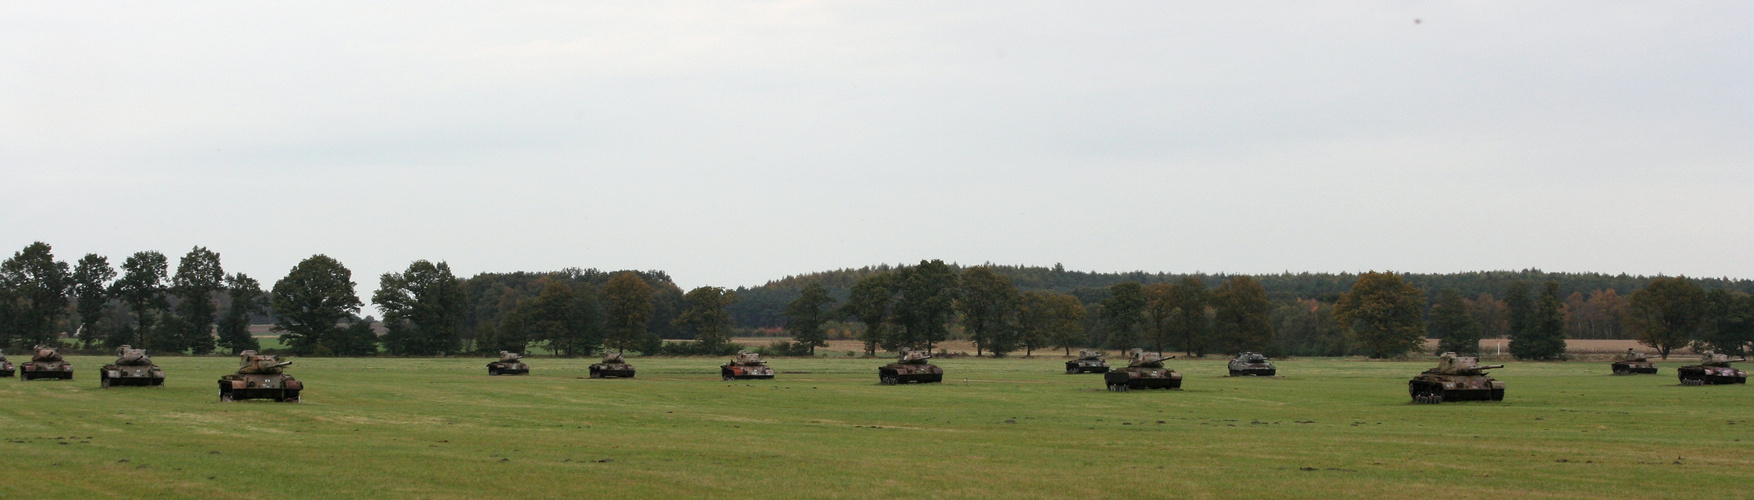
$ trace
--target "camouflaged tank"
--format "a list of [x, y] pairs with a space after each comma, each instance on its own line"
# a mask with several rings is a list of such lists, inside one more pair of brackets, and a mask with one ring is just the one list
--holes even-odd
[[884, 365], [879, 368], [880, 382], [885, 385], [893, 385], [911, 383], [935, 383], [942, 382], [943, 370], [939, 367], [929, 363], [930, 355], [927, 351], [919, 351], [903, 348], [897, 362]]
[[1731, 367], [1730, 362], [1745, 361], [1745, 358], [1730, 358], [1726, 355], [1707, 351], [1702, 354], [1701, 364], [1684, 366], [1677, 369], [1678, 377], [1682, 385], [1693, 386], [1729, 384], [1746, 384], [1746, 372]]
[[1276, 368], [1267, 357], [1261, 354], [1252, 352], [1243, 352], [1228, 363], [1229, 376], [1260, 376], [1271, 377], [1276, 375]]
[[1099, 373], [1105, 373], [1110, 371], [1110, 367], [1103, 358], [1105, 354], [1101, 351], [1085, 350], [1081, 350], [1079, 358], [1065, 362], [1066, 374]]
[[499, 360], [486, 365], [489, 376], [508, 375], [523, 375], [528, 374], [529, 370], [528, 366], [520, 361], [522, 354], [506, 351], [501, 351]]
[[1427, 370], [1409, 381], [1409, 392], [1415, 403], [1423, 404], [1436, 404], [1448, 401], [1485, 400], [1499, 401], [1503, 399], [1505, 384], [1487, 375], [1484, 370], [1504, 367], [1501, 365], [1479, 365], [1476, 357], [1457, 356], [1453, 351], [1441, 354], [1440, 364], [1435, 368]]
[[1657, 368], [1645, 355], [1636, 352], [1632, 349], [1628, 349], [1626, 353], [1611, 363], [1611, 370], [1614, 375], [1647, 374], [1653, 374], [1658, 372]]
[[103, 366], [100, 371], [100, 387], [106, 388], [114, 386], [162, 386], [166, 378], [162, 369], [154, 364], [143, 349], [134, 349], [130, 346], [124, 345], [119, 348], [117, 360], [112, 364]]
[[1164, 360], [1174, 358], [1174, 356], [1165, 357], [1158, 353], [1136, 348], [1130, 351], [1130, 361], [1127, 367], [1116, 369], [1105, 374], [1105, 380], [1108, 391], [1123, 392], [1135, 389], [1180, 389], [1183, 375], [1176, 371], [1163, 366]]
[[73, 365], [64, 360], [56, 348], [39, 345], [35, 347], [31, 361], [22, 366], [20, 376], [22, 380], [51, 379], [69, 380], [73, 379]]
[[293, 363], [290, 361], [279, 361], [276, 355], [260, 355], [253, 351], [247, 350], [240, 353], [241, 363], [237, 373], [225, 375], [218, 381], [220, 401], [225, 402], [250, 399], [267, 399], [284, 402], [301, 402], [302, 383], [290, 376], [283, 373], [283, 368]]
[[0, 377], [11, 377], [15, 375], [16, 370], [13, 364], [7, 360], [3, 352], [0, 352]]
[[634, 378], [636, 369], [631, 365], [626, 363], [622, 355], [617, 352], [605, 352], [603, 361], [589, 366], [589, 377], [594, 378]]
[[774, 378], [774, 372], [758, 354], [740, 350], [731, 361], [721, 366], [721, 373], [723, 380], [727, 381], [743, 379], [770, 379]]

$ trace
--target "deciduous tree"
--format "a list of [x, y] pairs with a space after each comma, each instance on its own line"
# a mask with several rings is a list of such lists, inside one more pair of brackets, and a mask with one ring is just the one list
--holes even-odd
[[1063, 348], [1068, 356], [1070, 350], [1087, 336], [1082, 324], [1086, 311], [1076, 296], [1044, 290], [1032, 290], [1021, 295], [1018, 317], [1021, 342], [1029, 356], [1034, 348], [1050, 346]]
[[1720, 289], [1712, 289], [1706, 296], [1707, 311], [1704, 321], [1705, 325], [1695, 343], [1695, 350], [1712, 350], [1734, 356], [1747, 356], [1754, 347], [1754, 297], [1748, 294]]
[[1707, 309], [1705, 292], [1685, 277], [1659, 277], [1651, 281], [1649, 285], [1633, 294], [1629, 301], [1626, 319], [1640, 342], [1657, 350], [1658, 354], [1665, 359], [1673, 349], [1685, 346], [1694, 340], [1702, 326]]
[[168, 303], [165, 297], [165, 284], [168, 274], [168, 258], [156, 251], [142, 251], [132, 255], [122, 263], [122, 276], [112, 284], [111, 294], [127, 306], [134, 319], [134, 324], [118, 332], [110, 338], [108, 347], [117, 347], [124, 344], [143, 346], [149, 345], [147, 338], [154, 330], [154, 326]]
[[692, 330], [702, 352], [716, 354], [720, 354], [731, 338], [732, 322], [726, 308], [737, 300], [736, 294], [720, 287], [702, 286], [689, 291], [684, 297], [685, 307], [675, 321], [676, 325], [686, 331]]
[[958, 274], [941, 260], [922, 261], [919, 265], [898, 270], [899, 291], [893, 306], [893, 321], [898, 328], [893, 334], [891, 340], [896, 341], [896, 347], [910, 347], [931, 350], [934, 345], [948, 338], [949, 324], [955, 312], [954, 303], [960, 290]]
[[1446, 288], [1439, 293], [1438, 299], [1431, 309], [1431, 320], [1428, 330], [1431, 335], [1440, 339], [1438, 352], [1453, 352], [1469, 355], [1477, 354], [1482, 331], [1480, 325], [1468, 311], [1465, 300], [1454, 288]]
[[339, 323], [352, 317], [363, 305], [355, 292], [356, 285], [351, 279], [351, 271], [333, 258], [319, 254], [303, 260], [292, 269], [288, 275], [275, 283], [272, 289], [273, 310], [277, 317], [276, 330], [283, 332], [279, 339], [299, 355], [335, 355], [344, 350], [356, 350], [357, 335], [344, 335], [343, 326]]
[[[455, 353], [461, 351], [462, 330], [467, 304], [465, 292], [461, 282], [454, 275], [446, 262], [432, 263], [426, 260], [416, 260], [403, 273], [386, 273], [380, 276], [380, 285], [371, 300], [383, 313], [386, 332], [383, 338], [384, 347], [390, 354], [427, 356]], [[573, 306], [569, 300], [564, 306], [569, 312]]]
[[809, 347], [811, 356], [815, 355], [815, 348], [827, 345], [823, 324], [829, 320], [834, 300], [820, 283], [811, 282], [802, 289], [799, 297], [787, 304], [783, 312], [786, 319], [785, 326], [786, 331], [790, 332], [795, 341]]
[[648, 333], [647, 327], [654, 309], [652, 301], [652, 288], [633, 272], [624, 272], [613, 277], [603, 288], [603, 298], [607, 336], [606, 345], [620, 352], [639, 347]]
[[1189, 355], [1197, 357], [1203, 356], [1209, 347], [1210, 339], [1210, 321], [1207, 315], [1207, 310], [1210, 300], [1210, 293], [1203, 281], [1193, 277], [1185, 277], [1173, 285], [1170, 300], [1175, 308], [1173, 317], [1170, 323], [1170, 335], [1181, 340], [1182, 350]]
[[99, 331], [98, 325], [103, 312], [110, 299], [109, 288], [110, 284], [117, 276], [117, 272], [108, 262], [106, 257], [94, 254], [87, 254], [77, 263], [72, 274], [72, 293], [76, 301], [76, 310], [80, 318], [78, 336], [83, 348], [89, 349], [91, 345], [106, 338]]
[[1216, 337], [1222, 344], [1221, 348], [1231, 353], [1248, 351], [1277, 355], [1279, 350], [1270, 318], [1271, 304], [1263, 287], [1250, 276], [1238, 275], [1230, 278], [1212, 291], [1212, 303], [1214, 311], [1213, 322]]
[[212, 352], [215, 346], [212, 332], [217, 309], [214, 299], [215, 294], [224, 289], [225, 274], [220, 263], [220, 255], [205, 248], [197, 246], [180, 259], [170, 290], [178, 299], [175, 309], [176, 325], [173, 336], [167, 339], [158, 339], [165, 343], [153, 347], [161, 351], [176, 352], [187, 350], [199, 355]]
[[0, 306], [11, 310], [11, 332], [0, 332], [0, 341], [17, 341], [27, 344], [49, 344], [55, 339], [55, 323], [68, 314], [68, 292], [71, 284], [69, 266], [63, 261], [55, 261], [50, 244], [35, 241], [0, 264], [0, 287], [6, 290], [7, 302]]
[[1335, 316], [1371, 358], [1385, 358], [1401, 355], [1420, 346], [1426, 334], [1423, 318], [1424, 297], [1421, 291], [1394, 273], [1372, 271], [1359, 276], [1351, 290], [1342, 296], [1335, 306]]
[[851, 288], [848, 301], [839, 308], [842, 315], [855, 318], [865, 326], [859, 337], [868, 356], [875, 355], [878, 346], [889, 344], [888, 335], [892, 307], [897, 290], [897, 275], [892, 272], [881, 272], [863, 277]]
[[1542, 360], [1550, 360], [1563, 359], [1565, 355], [1564, 320], [1558, 282], [1548, 281], [1544, 285], [1542, 294], [1537, 300], [1533, 317], [1529, 319], [1530, 324], [1526, 333], [1513, 337], [1509, 346], [1513, 355], [1519, 359]]
[[268, 298], [257, 281], [241, 272], [227, 277], [226, 285], [230, 303], [226, 313], [219, 320], [217, 326], [218, 336], [217, 345], [233, 354], [237, 354], [245, 350], [260, 350], [259, 342], [249, 333], [252, 315], [265, 314], [268, 310]]
[[1014, 349], [1015, 327], [1014, 322], [1019, 294], [1016, 286], [1007, 278], [995, 272], [989, 266], [967, 268], [961, 276], [962, 291], [956, 303], [964, 328], [977, 348], [977, 357], [982, 354], [983, 349], [992, 351], [997, 357]]
[[1106, 345], [1121, 350], [1128, 350], [1141, 344], [1141, 326], [1145, 319], [1146, 300], [1143, 288], [1138, 282], [1122, 282], [1109, 287], [1110, 296], [1101, 301], [1099, 312]]

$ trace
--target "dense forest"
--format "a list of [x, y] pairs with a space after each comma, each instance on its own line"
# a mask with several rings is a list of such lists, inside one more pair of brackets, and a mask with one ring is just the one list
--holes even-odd
[[304, 355], [438, 355], [540, 349], [559, 355], [589, 355], [607, 349], [656, 354], [720, 354], [736, 350], [733, 336], [774, 336], [794, 340], [756, 347], [772, 354], [806, 354], [834, 338], [861, 339], [868, 355], [908, 347], [929, 349], [946, 340], [973, 340], [977, 356], [1092, 347], [1178, 350], [1195, 355], [1250, 350], [1275, 354], [1390, 356], [1404, 354], [1428, 338], [1441, 338], [1446, 349], [1473, 350], [1472, 338], [1509, 338], [1518, 358], [1547, 359], [1563, 356], [1565, 338], [1637, 338], [1662, 354], [1687, 345], [1742, 353], [1754, 342], [1754, 281], [1728, 278], [1678, 278], [1521, 270], [1441, 274], [1319, 273], [1252, 275], [1087, 272], [1045, 267], [949, 264], [937, 261], [836, 270], [782, 278], [754, 288], [699, 287], [685, 292], [663, 271], [612, 271], [572, 268], [548, 272], [485, 273], [461, 279], [443, 262], [415, 261], [403, 272], [383, 274], [371, 299], [385, 318], [362, 317], [357, 285], [346, 266], [324, 255], [311, 256], [268, 287], [247, 275], [224, 273], [218, 253], [196, 246], [175, 262], [157, 251], [138, 252], [113, 265], [105, 256], [87, 255], [71, 265], [54, 257], [51, 246], [39, 241], [0, 263], [0, 346], [15, 348], [57, 343], [81, 349], [143, 346], [160, 353], [235, 352], [262, 347], [248, 331], [252, 324], [270, 324], [287, 350]]

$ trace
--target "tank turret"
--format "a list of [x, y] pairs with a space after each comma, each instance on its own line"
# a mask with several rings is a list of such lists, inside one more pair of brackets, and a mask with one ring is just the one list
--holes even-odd
[[1700, 364], [1684, 366], [1677, 369], [1677, 373], [1682, 385], [1691, 386], [1729, 384], [1746, 384], [1746, 372], [1731, 367], [1731, 363], [1745, 360], [1745, 358], [1732, 358], [1724, 354], [1706, 350], [1702, 354]]
[[498, 361], [487, 364], [487, 371], [490, 376], [509, 375], [525, 375], [529, 373], [529, 366], [521, 361], [522, 353], [507, 351], [500, 351]]
[[122, 345], [118, 351], [118, 357], [113, 364], [103, 366], [100, 370], [100, 387], [106, 388], [116, 386], [162, 386], [165, 379], [164, 371], [152, 362], [144, 349], [135, 349], [128, 345]]
[[1505, 365], [1479, 365], [1477, 357], [1459, 356], [1451, 351], [1441, 354], [1438, 366], [1427, 370], [1409, 381], [1409, 392], [1415, 403], [1435, 404], [1447, 401], [1479, 400], [1502, 401], [1505, 384], [1487, 375], [1485, 370], [1501, 368]]
[[20, 376], [24, 380], [54, 379], [63, 380], [71, 380], [73, 376], [73, 365], [65, 361], [56, 348], [42, 345], [37, 345], [34, 349], [30, 362], [23, 365]]
[[929, 352], [902, 348], [896, 362], [879, 367], [880, 384], [893, 385], [909, 383], [935, 383], [942, 382], [943, 369], [930, 363], [931, 356]]
[[722, 379], [726, 381], [745, 379], [772, 379], [775, 373], [758, 354], [740, 350], [729, 362], [721, 366]]
[[1065, 366], [1067, 374], [1098, 373], [1107, 373], [1111, 368], [1104, 359], [1105, 352], [1098, 350], [1081, 349], [1077, 359], [1066, 361]]
[[277, 355], [262, 355], [252, 350], [247, 350], [240, 353], [240, 365], [236, 373], [222, 376], [219, 382], [219, 397], [222, 402], [251, 399], [267, 399], [284, 402], [301, 402], [302, 383], [289, 375], [284, 374], [284, 368], [292, 364], [292, 361], [280, 361]]
[[611, 352], [605, 351], [602, 363], [590, 365], [589, 370], [590, 378], [633, 378], [636, 372], [634, 367], [626, 362], [621, 352]]

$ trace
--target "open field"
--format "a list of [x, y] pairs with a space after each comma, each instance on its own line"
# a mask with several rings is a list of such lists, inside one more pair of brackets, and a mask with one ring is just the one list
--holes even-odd
[[1060, 358], [943, 360], [945, 384], [881, 387], [874, 377], [878, 359], [775, 359], [776, 381], [719, 382], [716, 358], [632, 358], [640, 377], [629, 381], [584, 379], [589, 359], [530, 359], [531, 377], [487, 377], [483, 359], [298, 359], [290, 372], [307, 384], [303, 404], [217, 402], [213, 380], [236, 367], [232, 358], [166, 357], [157, 360], [170, 376], [166, 387], [98, 389], [94, 371], [109, 358], [75, 357], [76, 381], [0, 381], [0, 497], [364, 497], [482, 498], [730, 496], [748, 491], [762, 497], [867, 497], [891, 494], [934, 497], [1431, 498], [1685, 498], [1701, 492], [1736, 498], [1754, 493], [1754, 390], [1746, 386], [1680, 387], [1668, 361], [1657, 376], [1613, 377], [1604, 363], [1516, 363], [1493, 374], [1510, 385], [1505, 402], [1409, 405], [1404, 381], [1431, 363], [1312, 358], [1280, 362], [1282, 379], [1225, 378], [1223, 361], [1171, 362], [1187, 376], [1184, 391], [1104, 392], [1099, 375], [1063, 375]]

